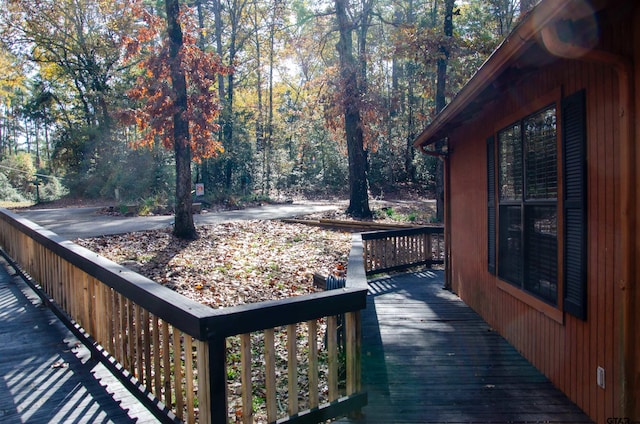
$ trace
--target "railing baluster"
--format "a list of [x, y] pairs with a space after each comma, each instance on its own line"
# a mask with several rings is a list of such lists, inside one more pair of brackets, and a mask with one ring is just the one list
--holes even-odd
[[188, 423], [194, 423], [195, 419], [194, 400], [195, 400], [194, 393], [195, 388], [194, 387], [193, 360], [193, 337], [185, 333], [184, 337], [185, 367], [185, 384], [186, 398], [187, 420]]
[[[362, 349], [361, 322], [361, 311], [353, 311], [345, 314], [346, 338], [346, 387], [347, 395], [353, 395], [361, 391], [362, 382], [361, 371], [361, 353]], [[360, 418], [362, 412], [358, 410], [353, 412], [349, 415], [353, 418]]]
[[212, 424], [212, 414], [211, 407], [212, 403], [211, 392], [212, 385], [210, 371], [210, 362], [209, 343], [206, 341], [196, 340], [197, 381], [198, 387], [198, 422], [201, 424]]
[[265, 358], [265, 362], [266, 398], [266, 409], [268, 422], [273, 422], [277, 420], [276, 387], [276, 371], [275, 373], [276, 363], [275, 342], [274, 329], [272, 328], [264, 330]]
[[128, 367], [127, 357], [128, 347], [127, 324], [127, 312], [126, 298], [121, 294], [118, 295], [119, 303], [119, 322], [120, 344], [119, 360], [125, 369], [129, 368]]
[[346, 386], [347, 394], [350, 395], [358, 392], [361, 387], [361, 374], [360, 364], [361, 350], [360, 319], [360, 311], [355, 311], [345, 314], [346, 340], [346, 354], [347, 358], [346, 369]]
[[317, 320], [307, 321], [308, 335], [308, 342], [309, 358], [308, 367], [309, 395], [309, 407], [312, 409], [319, 406], [319, 397], [318, 388], [319, 384], [318, 373], [318, 335], [317, 333], [318, 329]]
[[170, 339], [169, 324], [163, 320], [161, 324], [162, 334], [161, 332], [162, 356], [163, 360], [162, 371], [163, 390], [164, 394], [163, 398], [166, 405], [170, 407], [172, 406], [171, 379], [171, 369], [170, 346]]
[[[147, 309], [143, 309], [143, 316], [142, 320], [144, 331], [143, 343], [144, 357], [144, 383], [147, 388], [151, 391], [153, 390], [152, 379], [152, 368], [153, 368], [151, 360], [152, 355], [151, 352], [152, 347], [151, 340], [150, 314]], [[140, 379], [142, 380], [142, 373]]]
[[70, 271], [70, 278], [72, 282], [72, 289], [69, 295], [69, 301], [67, 310], [70, 316], [74, 317], [78, 316], [78, 300], [79, 292], [78, 288], [79, 282], [79, 276], [81, 272], [78, 268], [72, 267]]
[[95, 293], [94, 297], [95, 321], [96, 324], [93, 329], [93, 336], [98, 343], [103, 344], [104, 340], [105, 340], [104, 331], [105, 328], [103, 320], [104, 312], [103, 307], [104, 303], [103, 292], [103, 285], [96, 281], [95, 288]]
[[134, 317], [135, 323], [134, 323], [136, 335], [135, 342], [136, 340], [136, 373], [136, 377], [142, 382], [144, 378], [143, 347], [144, 328], [141, 308], [136, 304], [134, 304]]
[[331, 316], [327, 318], [327, 327], [326, 331], [328, 360], [328, 378], [329, 400], [331, 402], [336, 400], [339, 398], [338, 383], [338, 357], [337, 334], [337, 316]]
[[126, 353], [128, 361], [127, 362], [127, 368], [132, 375], [135, 375], [135, 361], [136, 357], [135, 353], [136, 347], [136, 340], [134, 322], [135, 321], [134, 314], [133, 302], [131, 300], [127, 300], [127, 313], [126, 311], [127, 319], [127, 330], [128, 340], [127, 345], [128, 349]]
[[78, 317], [81, 324], [85, 329], [89, 329], [89, 314], [90, 308], [89, 304], [90, 300], [89, 287], [89, 276], [85, 274], [81, 276], [79, 288], [79, 304], [80, 311]]
[[153, 388], [155, 396], [160, 400], [162, 399], [162, 384], [161, 361], [161, 348], [160, 335], [161, 331], [159, 319], [155, 314], [152, 318], [152, 324], [153, 330], [152, 334], [153, 342], [153, 361], [154, 363]]
[[113, 300], [114, 316], [113, 314], [114, 326], [114, 348], [111, 353], [115, 358], [118, 362], [122, 363], [122, 353], [123, 349], [122, 332], [120, 316], [121, 316], [121, 301], [119, 293], [114, 293]]
[[180, 331], [174, 327], [172, 328], [173, 334], [173, 365], [175, 405], [175, 411], [178, 418], [183, 420], [184, 414], [184, 398], [182, 388], [182, 380], [183, 376], [181, 355], [182, 357], [181, 336]]
[[252, 374], [251, 365], [252, 361], [251, 356], [251, 336], [248, 332], [244, 334], [240, 335], [240, 344], [241, 366], [242, 402], [242, 422], [246, 424], [253, 423], [253, 412], [252, 389]]
[[88, 312], [87, 310], [88, 318], [86, 324], [83, 326], [89, 334], [93, 334], [96, 325], [95, 306], [95, 301], [96, 281], [94, 277], [89, 277], [87, 284], [88, 289], [87, 294], [87, 304]]
[[107, 350], [112, 354], [116, 351], [114, 341], [118, 335], [115, 332], [115, 327], [114, 323], [116, 322], [117, 318], [115, 307], [115, 292], [109, 287], [105, 285], [108, 296], [107, 302], [107, 329], [108, 333]]
[[298, 391], [297, 354], [297, 350], [296, 346], [297, 338], [296, 324], [291, 324], [287, 326], [288, 373], [288, 396], [289, 400], [288, 405], [288, 411], [289, 415], [294, 415], [299, 412], [298, 403]]

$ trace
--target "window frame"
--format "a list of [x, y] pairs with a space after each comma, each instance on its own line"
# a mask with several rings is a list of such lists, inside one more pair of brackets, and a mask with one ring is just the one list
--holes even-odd
[[[565, 312], [583, 321], [587, 320], [589, 282], [587, 272], [589, 238], [587, 225], [588, 217], [588, 134], [587, 125], [589, 112], [587, 91], [584, 87], [566, 95], [561, 86], [535, 101], [531, 102], [529, 106], [497, 122], [491, 135], [486, 139], [487, 163], [487, 194], [488, 206], [487, 231], [487, 262], [488, 272], [494, 276], [497, 287], [564, 326]], [[503, 280], [497, 276], [499, 240], [498, 157], [497, 134], [500, 129], [507, 127], [551, 103], [556, 104], [557, 198], [557, 226], [556, 230], [557, 248], [557, 305], [552, 305]]]
[[[489, 202], [493, 197], [494, 203], [488, 207], [488, 214], [495, 213], [495, 219], [493, 223], [491, 217], [488, 218], [488, 230], [495, 233], [487, 235], [490, 244], [492, 240], [495, 244], [495, 257], [489, 256], [488, 265], [488, 271], [495, 276], [496, 285], [501, 290], [522, 301], [558, 323], [564, 324], [564, 317], [562, 297], [564, 291], [563, 278], [563, 250], [561, 233], [563, 234], [563, 190], [562, 125], [562, 89], [559, 87], [531, 102], [524, 108], [496, 122], [492, 136], [487, 139], [487, 151], [494, 153], [493, 161], [488, 160], [488, 165], [493, 165], [493, 169], [488, 169], [493, 175], [487, 177], [487, 181], [494, 180], [496, 185], [488, 190], [488, 198]], [[556, 107], [556, 134], [557, 196], [556, 200], [557, 220], [557, 230], [556, 234], [557, 246], [557, 276], [556, 304], [551, 304], [531, 293], [502, 279], [499, 275], [500, 261], [499, 253], [500, 249], [500, 221], [499, 164], [499, 156], [498, 133], [501, 129], [505, 128], [543, 109], [554, 103]], [[493, 143], [489, 148], [489, 142]]]
[[[496, 132], [498, 160], [498, 227], [498, 276], [520, 290], [556, 308], [560, 303], [559, 292], [559, 263], [558, 250], [559, 240], [558, 227], [560, 219], [559, 212], [559, 156], [558, 151], [560, 136], [558, 124], [559, 107], [555, 100], [523, 116]], [[553, 116], [553, 134], [546, 138], [543, 146], [543, 155], [542, 166], [551, 169], [550, 178], [545, 178], [542, 186], [544, 194], [552, 194], [539, 197], [530, 194], [530, 183], [534, 168], [530, 168], [533, 140], [527, 133], [527, 123], [538, 117], [544, 119]], [[553, 231], [552, 237], [534, 229], [534, 219], [540, 212], [547, 210], [554, 218], [551, 224]], [[544, 257], [548, 249], [552, 251], [553, 260]], [[505, 165], [504, 157], [510, 160], [512, 169]], [[545, 266], [534, 266], [538, 262]], [[552, 145], [551, 150], [545, 145]]]

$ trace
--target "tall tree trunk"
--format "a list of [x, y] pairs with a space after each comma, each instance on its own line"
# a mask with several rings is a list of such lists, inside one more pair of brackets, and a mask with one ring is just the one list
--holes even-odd
[[348, 20], [346, 9], [346, 0], [335, 0], [336, 12], [340, 35], [337, 46], [340, 62], [340, 71], [344, 109], [344, 120], [348, 153], [350, 201], [347, 213], [355, 217], [367, 218], [372, 215], [369, 207], [367, 185], [367, 159], [364, 145], [360, 109], [360, 92], [358, 82], [358, 65], [354, 59], [352, 41], [353, 24]]
[[262, 53], [259, 28], [260, 17], [258, 11], [258, 5], [255, 1], [253, 4], [253, 14], [254, 26], [253, 31], [255, 39], [256, 57], [255, 55], [256, 65], [256, 86], [257, 100], [256, 137], [256, 151], [262, 154], [262, 158], [261, 171], [262, 175], [261, 188], [261, 193], [264, 197], [266, 193], [265, 179], [267, 162], [266, 157], [266, 150], [264, 145], [265, 141], [265, 131], [262, 92], [262, 82], [263, 80], [261, 66], [262, 68]]
[[189, 141], [189, 132], [188, 121], [183, 117], [187, 109], [187, 95], [186, 78], [181, 65], [180, 53], [183, 43], [183, 37], [182, 30], [178, 21], [179, 11], [179, 0], [165, 0], [167, 20], [167, 29], [169, 40], [169, 55], [172, 86], [175, 97], [174, 104], [176, 111], [173, 116], [174, 146], [176, 169], [176, 197], [174, 235], [179, 238], [190, 239], [197, 238], [192, 212], [191, 185], [191, 153]]
[[273, 128], [274, 112], [273, 92], [274, 84], [274, 69], [275, 37], [277, 15], [278, 11], [277, 6], [277, 2], [274, 3], [271, 20], [269, 28], [269, 56], [268, 97], [268, 106], [267, 129], [265, 148], [266, 176], [266, 195], [269, 195], [271, 183], [271, 167], [273, 148]]
[[[445, 0], [444, 21], [443, 29], [445, 37], [445, 41], [440, 48], [441, 55], [437, 62], [437, 72], [436, 95], [435, 99], [436, 107], [436, 113], [438, 113], [446, 106], [446, 90], [447, 68], [450, 52], [449, 43], [453, 34], [453, 11], [455, 4], [455, 0]], [[436, 218], [438, 222], [442, 222], [444, 218], [444, 164], [442, 160], [438, 160], [436, 168]], [[436, 148], [438, 149], [442, 147], [442, 141], [437, 141]]]
[[[223, 58], [224, 56], [222, 40], [222, 25], [221, 8], [220, 0], [213, 0], [213, 5], [215, 32], [216, 52], [220, 58]], [[220, 73], [218, 76], [218, 98], [223, 102], [225, 98], [225, 90], [224, 75]]]
[[[203, 9], [202, 0], [195, 0], [195, 5], [197, 13], [199, 34], [197, 44], [198, 48], [204, 52], [206, 44], [205, 35], [204, 11]], [[207, 165], [207, 160], [203, 160], [198, 164], [196, 164], [196, 169], [195, 174], [196, 176], [195, 183], [208, 182], [209, 178], [208, 166]]]
[[[408, 179], [412, 182], [416, 182], [416, 167], [414, 163], [414, 148], [413, 143], [416, 137], [415, 123], [414, 119], [416, 103], [414, 91], [415, 81], [415, 67], [413, 63], [408, 62], [401, 69], [407, 81], [406, 110], [407, 121], [406, 122], [406, 146], [404, 158], [405, 164], [405, 169]], [[410, 0], [407, 5], [406, 18], [407, 25], [415, 25], [415, 19], [414, 2]]]
[[[222, 112], [223, 118], [223, 144], [225, 151], [226, 158], [225, 165], [225, 189], [230, 191], [232, 187], [234, 172], [237, 166], [236, 159], [237, 161], [237, 147], [233, 140], [234, 128], [234, 108], [235, 74], [231, 72], [227, 75], [226, 98]], [[238, 42], [239, 20], [242, 15], [245, 2], [233, 2], [233, 6], [229, 11], [229, 21], [230, 27], [228, 52], [229, 56], [229, 64], [234, 65], [238, 51]]]

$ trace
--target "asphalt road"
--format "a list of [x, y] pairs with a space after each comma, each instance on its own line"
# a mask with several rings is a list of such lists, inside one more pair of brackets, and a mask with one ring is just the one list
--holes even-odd
[[[93, 207], [89, 208], [73, 208], [26, 210], [19, 211], [18, 214], [63, 237], [69, 239], [84, 238], [166, 228], [171, 226], [174, 220], [174, 216], [121, 217], [106, 215], [98, 213], [100, 208]], [[333, 210], [339, 208], [340, 204], [318, 203], [306, 203], [300, 203], [273, 205], [267, 205], [239, 210], [215, 212], [210, 212], [194, 215], [195, 225], [215, 224], [241, 220], [264, 220], [289, 218], [317, 212]]]

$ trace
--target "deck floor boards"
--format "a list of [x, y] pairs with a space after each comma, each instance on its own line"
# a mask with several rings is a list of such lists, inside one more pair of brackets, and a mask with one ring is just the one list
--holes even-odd
[[57, 423], [129, 423], [147, 424], [159, 422], [134, 396], [130, 394], [104, 366], [91, 358], [89, 352], [48, 308], [44, 307], [35, 293], [18, 277], [9, 276], [5, 263], [0, 263], [0, 424], [28, 423], [32, 424]]
[[368, 404], [359, 423], [592, 423], [589, 418], [472, 310], [455, 295], [442, 289], [443, 275], [441, 271], [426, 271], [383, 278], [370, 281], [367, 308], [362, 314], [363, 356], [362, 377], [364, 390], [368, 392]]

